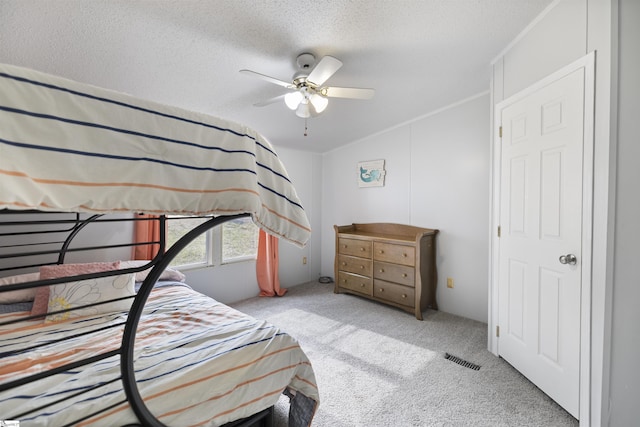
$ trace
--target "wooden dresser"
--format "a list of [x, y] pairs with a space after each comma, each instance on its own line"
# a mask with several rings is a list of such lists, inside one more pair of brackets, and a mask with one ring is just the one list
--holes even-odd
[[388, 223], [369, 223], [334, 226], [336, 234], [335, 281], [334, 293], [348, 293], [361, 296], [393, 306], [415, 314], [416, 319], [422, 320], [422, 312], [427, 308], [437, 309], [436, 296], [437, 272], [435, 263], [436, 259], [436, 244], [435, 240], [438, 230], [421, 228], [413, 226]]

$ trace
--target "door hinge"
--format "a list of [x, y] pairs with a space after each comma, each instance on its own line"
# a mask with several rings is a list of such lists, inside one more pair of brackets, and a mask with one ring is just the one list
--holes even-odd
[[500, 335], [500, 327], [498, 326], [496, 326], [496, 337], [499, 337]]
[[499, 225], [497, 228], [497, 237], [500, 238], [501, 236], [501, 228]]
[[502, 138], [502, 126], [500, 126], [499, 129], [499, 137]]

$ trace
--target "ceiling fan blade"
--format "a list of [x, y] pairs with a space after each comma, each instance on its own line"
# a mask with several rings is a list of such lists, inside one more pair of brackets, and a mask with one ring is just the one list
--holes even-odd
[[283, 94], [269, 99], [264, 100], [254, 104], [253, 105], [257, 107], [261, 107], [269, 105], [280, 101], [284, 99], [286, 95], [287, 94]]
[[241, 73], [254, 76], [275, 84], [291, 89], [295, 88], [295, 87], [292, 83], [283, 81], [251, 70], [244, 69], [239, 71], [241, 72]]
[[343, 63], [339, 60], [333, 57], [329, 56], [324, 56], [314, 68], [308, 76], [307, 81], [311, 82], [318, 86], [320, 86], [330, 78], [338, 69], [342, 67]]
[[373, 98], [376, 90], [369, 88], [359, 88], [337, 87], [325, 87], [320, 90], [320, 93], [328, 97], [337, 98], [341, 98], [362, 99], [364, 100]]

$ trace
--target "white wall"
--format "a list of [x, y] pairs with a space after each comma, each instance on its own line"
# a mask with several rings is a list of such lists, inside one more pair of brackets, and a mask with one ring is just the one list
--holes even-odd
[[493, 63], [494, 85], [493, 100], [494, 104], [506, 99], [541, 79], [585, 55], [587, 51], [586, 29], [587, 25], [587, 0], [556, 0], [553, 6], [549, 8], [522, 33]]
[[640, 240], [640, 194], [638, 187], [640, 180], [640, 123], [638, 116], [640, 109], [640, 49], [638, 45], [640, 38], [640, 3], [636, 0], [621, 0], [619, 5], [620, 33], [619, 45], [618, 116], [617, 176], [617, 190], [615, 214], [615, 242], [614, 281], [612, 295], [611, 353], [610, 362], [611, 375], [610, 386], [610, 426], [626, 426], [637, 425], [640, 418], [639, 398], [640, 394], [640, 371], [637, 366], [640, 359], [640, 311], [638, 307], [640, 296], [637, 261], [640, 251], [638, 244]]
[[[279, 273], [282, 286], [289, 287], [317, 279], [320, 275], [320, 249], [321, 245], [319, 233], [321, 212], [320, 193], [322, 177], [322, 158], [320, 154], [289, 149], [282, 147], [275, 147], [278, 155], [284, 164], [306, 211], [311, 225], [312, 232], [310, 242], [303, 248], [281, 240], [279, 245], [280, 265]], [[303, 257], [307, 258], [307, 264], [303, 264]]]
[[[489, 215], [489, 96], [485, 95], [443, 112], [419, 121], [412, 125], [410, 219], [416, 223], [427, 223], [431, 227], [441, 229], [438, 239], [438, 263], [439, 279], [437, 295], [440, 310], [487, 322], [488, 233]], [[446, 288], [446, 277], [454, 278], [454, 289]]]
[[586, 54], [587, 44], [586, 36], [587, 28], [587, 0], [563, 0], [556, 1], [556, 5], [549, 9], [547, 13], [533, 24], [515, 44], [514, 48], [508, 49], [496, 65], [504, 67], [504, 76], [503, 87], [505, 99]]
[[[482, 94], [468, 100], [325, 154], [323, 159], [322, 214], [322, 275], [334, 276], [335, 236], [333, 226], [354, 223], [379, 222], [401, 223], [440, 230], [437, 240], [437, 257], [438, 279], [437, 299], [440, 310], [486, 322], [488, 240], [487, 231], [489, 204], [489, 94]], [[385, 159], [386, 178], [384, 187], [359, 188], [357, 184], [357, 162], [362, 161]], [[452, 289], [446, 288], [446, 277], [452, 277], [456, 286]]]

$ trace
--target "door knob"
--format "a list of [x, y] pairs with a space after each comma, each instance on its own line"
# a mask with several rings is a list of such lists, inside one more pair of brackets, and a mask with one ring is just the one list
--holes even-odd
[[568, 255], [563, 255], [559, 257], [559, 262], [562, 264], [576, 265], [577, 261], [577, 257], [575, 255], [571, 254], [566, 254]]

